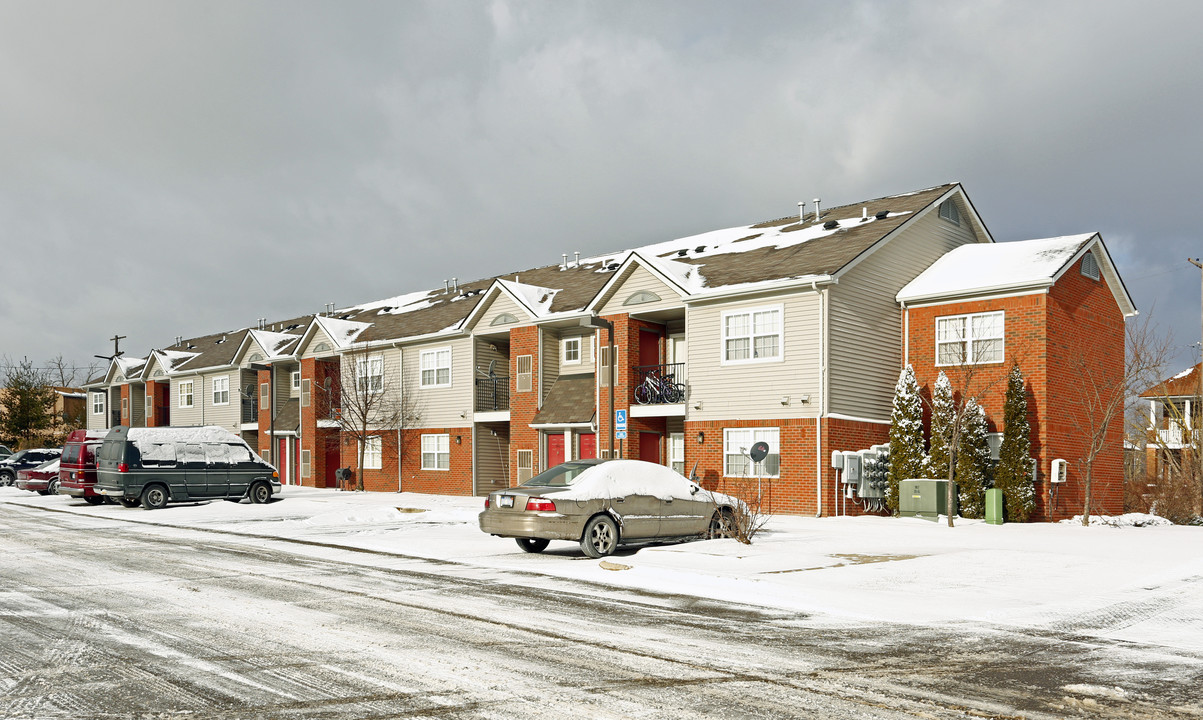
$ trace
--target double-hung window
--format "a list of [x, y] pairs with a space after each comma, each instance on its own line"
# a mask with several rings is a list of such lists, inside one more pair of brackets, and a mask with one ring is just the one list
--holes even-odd
[[178, 389], [178, 402], [180, 408], [192, 408], [194, 404], [194, 382], [190, 380], [186, 381], [180, 381]]
[[1004, 349], [1005, 315], [1003, 311], [942, 317], [936, 319], [936, 366], [968, 364], [999, 363], [1004, 360]]
[[382, 469], [382, 444], [380, 436], [370, 436], [361, 441], [363, 456], [363, 469]]
[[[779, 428], [725, 428], [724, 433], [724, 477], [779, 477]], [[768, 454], [764, 460], [754, 464], [749, 457], [753, 444], [762, 441], [768, 444]]]
[[427, 388], [451, 387], [451, 369], [452, 355], [450, 347], [438, 349], [422, 351], [420, 355], [420, 387]]
[[426, 470], [449, 470], [449, 434], [423, 434], [421, 438], [421, 469]]
[[105, 411], [105, 393], [97, 392], [92, 394], [92, 414], [103, 414]]
[[229, 377], [218, 377], [213, 379], [212, 387], [213, 405], [229, 405]]
[[565, 364], [579, 364], [581, 361], [581, 337], [568, 337], [562, 339], [562, 362]]
[[783, 360], [783, 311], [781, 305], [738, 311], [731, 311], [722, 313], [722, 364], [733, 364], [778, 361]]
[[379, 392], [383, 387], [383, 357], [378, 355], [370, 357], [356, 359], [356, 389], [361, 392]]

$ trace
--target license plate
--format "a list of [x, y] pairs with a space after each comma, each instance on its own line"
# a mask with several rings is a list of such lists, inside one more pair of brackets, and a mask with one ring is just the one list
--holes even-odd
[[506, 495], [500, 495], [499, 498], [499, 507], [506, 508], [512, 508], [514, 505], [514, 496]]

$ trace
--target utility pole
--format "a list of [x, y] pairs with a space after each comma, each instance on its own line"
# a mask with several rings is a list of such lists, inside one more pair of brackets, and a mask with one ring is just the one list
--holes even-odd
[[[1195, 449], [1198, 466], [1198, 477], [1201, 495], [1203, 495], [1203, 428], [1195, 428], [1193, 422], [1191, 423], [1192, 431], [1191, 444]], [[1188, 262], [1201, 270], [1201, 332], [1203, 332], [1203, 263], [1197, 258], [1188, 258]], [[1196, 403], [1203, 404], [1203, 357], [1199, 367], [1199, 397]], [[1201, 353], [1203, 353], [1203, 344], [1201, 344]], [[1201, 420], [1203, 420], [1203, 414], [1200, 414]], [[1200, 339], [1203, 340], [1203, 334]]]

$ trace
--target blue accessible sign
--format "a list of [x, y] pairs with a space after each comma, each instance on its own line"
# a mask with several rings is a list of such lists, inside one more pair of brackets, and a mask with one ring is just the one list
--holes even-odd
[[619, 409], [615, 411], [615, 431], [625, 432], [627, 429], [627, 410]]

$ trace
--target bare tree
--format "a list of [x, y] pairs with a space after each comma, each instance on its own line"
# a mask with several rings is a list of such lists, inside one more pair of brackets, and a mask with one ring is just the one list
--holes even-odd
[[324, 396], [319, 406], [339, 430], [343, 439], [353, 439], [357, 444], [355, 490], [363, 491], [365, 456], [369, 448], [378, 449], [382, 456], [385, 448], [396, 448], [399, 464], [403, 450], [400, 435], [404, 429], [415, 426], [420, 420], [421, 413], [415, 395], [403, 384], [394, 368], [391, 372], [386, 367], [384, 350], [359, 346], [341, 355], [338, 373], [317, 384], [319, 393]]
[[47, 361], [46, 373], [48, 382], [60, 387], [75, 387], [95, 374], [99, 367], [97, 363], [92, 363], [85, 367], [81, 367], [64, 359], [61, 353]]
[[1169, 354], [1169, 341], [1157, 334], [1149, 315], [1140, 320], [1128, 323], [1125, 329], [1125, 357], [1123, 365], [1117, 372], [1096, 355], [1084, 353], [1077, 358], [1074, 370], [1078, 381], [1075, 392], [1071, 394], [1067, 418], [1084, 440], [1083, 451], [1078, 459], [1083, 469], [1083, 498], [1082, 525], [1089, 525], [1092, 508], [1095, 462], [1106, 449], [1120, 445], [1123, 437], [1122, 427], [1126, 406], [1143, 390], [1153, 386], [1159, 378]]

